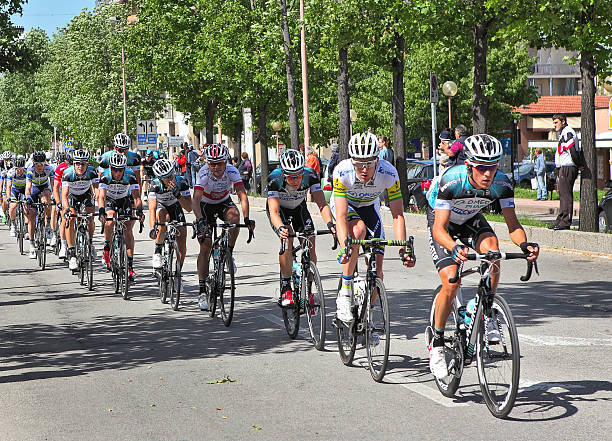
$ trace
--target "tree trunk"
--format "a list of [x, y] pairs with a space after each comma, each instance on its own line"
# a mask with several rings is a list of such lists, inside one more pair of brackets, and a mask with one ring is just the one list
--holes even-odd
[[582, 51], [580, 59], [580, 66], [582, 82], [581, 113], [581, 147], [583, 151], [585, 160], [585, 167], [581, 174], [579, 226], [581, 231], [598, 231], [597, 173], [597, 166], [595, 144], [595, 85], [594, 81], [596, 72], [593, 54], [588, 51]]
[[339, 120], [339, 128], [338, 151], [340, 160], [347, 159], [348, 157], [348, 145], [350, 138], [351, 123], [350, 116], [350, 98], [348, 88], [349, 79], [348, 64], [348, 48], [339, 48], [339, 64], [337, 81], [338, 85]]
[[241, 137], [242, 139], [243, 122], [242, 113], [234, 123], [234, 133], [233, 137], [235, 142], [234, 147], [234, 156], [240, 157], [242, 150]]
[[473, 134], [482, 134], [487, 133], [487, 122], [489, 102], [485, 94], [485, 88], [487, 80], [487, 69], [488, 31], [491, 21], [477, 22], [474, 28], [474, 71], [473, 94], [472, 110], [473, 126]]
[[402, 35], [395, 33], [396, 46], [395, 55], [392, 61], [393, 79], [392, 113], [393, 123], [393, 135], [395, 166], [398, 172], [403, 198], [404, 207], [408, 207], [409, 195], [407, 183], [406, 161], [405, 116], [404, 83], [404, 69], [405, 65], [404, 61], [405, 39]]
[[[261, 167], [261, 194], [263, 194], [267, 183], [269, 173], [268, 166], [268, 138], [266, 129], [267, 121], [267, 102], [266, 104], [262, 104], [257, 107], [258, 122], [260, 147]], [[257, 191], [256, 187], [253, 191]]]
[[293, 62], [293, 56], [291, 48], [291, 43], [289, 30], [287, 20], [287, 0], [281, 0], [281, 25], [283, 36], [286, 66], [287, 85], [287, 89], [289, 105], [288, 113], [290, 129], [291, 143], [291, 148], [298, 150], [300, 142], [299, 131], [299, 125], [297, 111], [295, 84], [295, 76]]
[[214, 126], [215, 120], [216, 100], [208, 100], [206, 110], [205, 112], [206, 116], [206, 144], [214, 144]]

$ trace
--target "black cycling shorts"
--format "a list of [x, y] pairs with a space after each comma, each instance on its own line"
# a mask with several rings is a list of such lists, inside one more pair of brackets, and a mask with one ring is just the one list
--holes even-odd
[[133, 205], [132, 198], [128, 197], [117, 199], [113, 199], [107, 197], [105, 203], [105, 207], [106, 211], [113, 211], [126, 216], [132, 216], [132, 209]]
[[167, 211], [169, 215], [169, 220], [172, 221], [182, 222], [186, 222], [186, 220], [182, 207], [178, 201], [173, 204], [168, 206], [158, 203], [156, 210], [158, 214], [162, 209]]
[[230, 197], [222, 202], [216, 203], [207, 203], [203, 201], [200, 202], [201, 211], [204, 219], [208, 225], [215, 225], [215, 216], [223, 221], [227, 221], [227, 213], [229, 209], [233, 208], [237, 209], [237, 207]]
[[45, 191], [49, 191], [49, 194], [51, 190], [48, 184], [46, 184], [41, 186], [32, 185], [31, 188], [31, 197], [34, 203], [38, 203], [41, 201], [41, 197]]
[[[478, 213], [463, 224], [459, 224], [449, 223], [447, 231], [453, 239], [461, 241], [465, 245], [474, 250], [480, 236], [485, 233], [494, 233], [493, 229], [481, 213]], [[448, 266], [454, 265], [458, 265], [452, 258], [452, 251], [449, 251], [433, 239], [432, 232], [434, 221], [434, 210], [427, 204], [427, 213], [428, 235], [430, 247], [430, 252], [434, 263], [438, 271]]]
[[92, 199], [92, 195], [91, 191], [87, 191], [87, 192], [81, 195], [77, 195], [69, 194], [68, 199], [69, 207], [74, 208], [78, 214], [83, 208], [90, 207], [95, 207]]
[[[300, 205], [293, 209], [281, 207], [279, 211], [282, 222], [287, 225], [291, 222], [294, 232], [304, 232], [305, 230], [314, 229], [313, 221], [307, 207], [305, 199]], [[266, 202], [266, 212], [272, 228], [274, 229], [270, 215], [268, 204]]]

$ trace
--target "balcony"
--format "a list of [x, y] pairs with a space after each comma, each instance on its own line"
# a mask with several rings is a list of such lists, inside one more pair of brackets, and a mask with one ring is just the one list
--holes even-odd
[[579, 65], [559, 64], [542, 64], [538, 63], [531, 66], [531, 76], [580, 76], [580, 70]]

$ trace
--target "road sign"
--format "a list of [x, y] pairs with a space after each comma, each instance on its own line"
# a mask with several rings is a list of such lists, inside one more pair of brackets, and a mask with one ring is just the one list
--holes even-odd
[[148, 146], [157, 147], [157, 124], [155, 120], [138, 120], [136, 125], [137, 133], [137, 140], [138, 146]]
[[430, 102], [436, 104], [437, 104], [439, 100], [438, 95], [438, 78], [436, 74], [432, 72], [431, 74], [430, 72]]

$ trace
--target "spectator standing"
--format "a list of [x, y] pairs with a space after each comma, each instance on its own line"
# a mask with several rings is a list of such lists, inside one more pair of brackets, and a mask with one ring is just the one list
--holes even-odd
[[232, 165], [237, 168], [239, 164], [238, 157], [234, 156], [231, 161]]
[[177, 158], [177, 163], [179, 167], [180, 173], [181, 176], [185, 176], [186, 172], [186, 168], [187, 158], [185, 152], [185, 150], [181, 150]]
[[457, 164], [457, 158], [452, 154], [450, 142], [452, 142], [450, 129], [445, 129], [439, 134], [440, 143], [438, 147], [439, 153], [440, 151], [439, 162], [440, 167], [439, 174], [441, 175], [447, 169]]
[[305, 166], [313, 169], [316, 173], [320, 180], [321, 172], [321, 164], [315, 150], [312, 146], [308, 146], [305, 150], [306, 150], [306, 155]]
[[328, 173], [327, 171], [328, 178], [328, 182], [333, 185], [333, 171], [338, 163], [339, 161], [338, 145], [337, 143], [333, 143], [330, 147], [330, 149], [332, 153], [328, 166]]
[[580, 148], [578, 138], [574, 130], [567, 125], [567, 121], [565, 115], [561, 114], [557, 114], [552, 117], [555, 130], [559, 133], [558, 147], [555, 153], [555, 165], [558, 170], [558, 190], [560, 201], [559, 213], [555, 221], [548, 228], [555, 230], [561, 230], [570, 229], [573, 213], [573, 189], [574, 183], [578, 175], [579, 165], [582, 170], [582, 163], [577, 164], [580, 160]]
[[189, 151], [187, 155], [187, 172], [189, 177], [188, 181], [190, 188], [193, 188], [197, 175], [199, 168], [198, 162], [200, 157], [200, 151], [195, 149], [193, 145], [189, 145]]
[[238, 167], [238, 170], [243, 181], [247, 193], [250, 189], [250, 181], [252, 176], [252, 172], [253, 168], [247, 152], [242, 152], [241, 155], [242, 160]]
[[467, 128], [462, 124], [458, 124], [454, 131], [455, 137], [455, 142], [450, 142], [451, 162], [451, 166], [463, 164], [466, 158], [463, 152], [464, 142], [467, 138], [469, 134]]
[[537, 184], [537, 191], [536, 200], [546, 200], [546, 187], [545, 180], [546, 166], [543, 154], [542, 153], [542, 149], [538, 148], [535, 151], [536, 157], [535, 161], [534, 170], [536, 176]]

